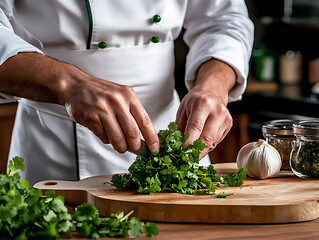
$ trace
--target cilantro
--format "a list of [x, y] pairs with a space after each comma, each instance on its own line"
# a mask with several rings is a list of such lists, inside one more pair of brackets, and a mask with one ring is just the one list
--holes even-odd
[[150, 222], [144, 223], [136, 218], [129, 218], [133, 211], [125, 215], [122, 211], [114, 214], [107, 218], [100, 218], [98, 210], [89, 203], [78, 206], [73, 214], [69, 214], [64, 202], [64, 196], [55, 196], [55, 191], [46, 191], [43, 196], [41, 190], [30, 186], [29, 182], [20, 178], [18, 170], [24, 171], [25, 167], [24, 160], [18, 156], [9, 161], [7, 174], [0, 174], [0, 239], [19, 239], [23, 240], [32, 239], [50, 239], [54, 240], [59, 239], [61, 234], [68, 237], [71, 231], [76, 231], [81, 235], [89, 238], [112, 237], [124, 237], [129, 236], [138, 237], [143, 231], [148, 238], [159, 233], [156, 224]]
[[138, 237], [142, 233], [144, 228], [146, 236], [150, 237], [154, 235], [158, 234], [158, 229], [154, 223], [143, 223], [136, 217], [129, 219], [129, 216], [134, 212], [132, 211], [126, 215], [120, 211], [114, 214], [111, 214], [111, 217], [101, 218], [99, 216], [98, 210], [90, 204], [88, 202], [87, 204], [83, 204], [77, 207], [72, 217], [73, 220], [76, 221], [76, 226], [80, 235], [90, 238], [113, 237], [122, 237], [124, 238], [129, 236]]
[[20, 180], [19, 170], [23, 171], [25, 168], [24, 159], [15, 156], [8, 164], [8, 174], [0, 174], [0, 236], [4, 239], [40, 239], [45, 237], [47, 239], [59, 239], [59, 233], [68, 233], [72, 225], [71, 220], [71, 215], [67, 213], [67, 209], [64, 205], [64, 199], [61, 197], [55, 197], [50, 191], [42, 197], [42, 191], [38, 189], [31, 187], [26, 180]]
[[124, 238], [130, 236], [137, 237], [144, 231], [147, 237], [158, 234], [157, 226], [153, 223], [149, 222], [145, 224], [135, 217], [129, 219], [129, 216], [134, 213], [132, 211], [124, 216], [124, 212], [120, 211], [114, 214], [109, 217], [101, 218], [99, 216], [98, 210], [90, 204], [88, 202], [87, 204], [83, 204], [77, 207], [72, 217], [73, 220], [76, 221], [76, 226], [80, 235], [93, 239], [104, 237], [120, 237]]
[[195, 140], [193, 144], [188, 145], [184, 150], [182, 147], [187, 140], [189, 135], [182, 136], [181, 132], [177, 130], [177, 125], [172, 121], [168, 126], [168, 130], [160, 130], [158, 134], [160, 143], [160, 151], [151, 153], [149, 159], [145, 159], [138, 156], [133, 164], [129, 168], [129, 173], [124, 175], [116, 174], [112, 176], [111, 184], [117, 188], [126, 188], [132, 190], [137, 193], [144, 194], [151, 194], [157, 192], [177, 192], [185, 194], [214, 194], [217, 185], [224, 186], [241, 186], [246, 176], [246, 169], [241, 169], [236, 173], [221, 177], [216, 175], [216, 171], [211, 164], [207, 169], [199, 165], [199, 157], [200, 153], [205, 147], [201, 140]]
[[227, 194], [223, 192], [220, 193], [220, 194], [215, 197], [220, 198], [225, 198], [233, 194]]
[[242, 168], [236, 173], [227, 174], [226, 176], [221, 176], [219, 180], [218, 186], [223, 187], [231, 187], [240, 186], [242, 185], [244, 180], [246, 177], [247, 169]]

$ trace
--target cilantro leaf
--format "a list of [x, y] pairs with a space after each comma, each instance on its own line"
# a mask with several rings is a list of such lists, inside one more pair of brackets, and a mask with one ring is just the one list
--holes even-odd
[[116, 174], [112, 176], [111, 184], [117, 188], [126, 188], [132, 190], [137, 193], [144, 194], [151, 194], [157, 192], [177, 192], [185, 194], [214, 194], [217, 185], [226, 187], [231, 186], [241, 186], [247, 174], [244, 169], [239, 170], [238, 173], [228, 175], [223, 177], [217, 176], [217, 172], [211, 164], [208, 168], [199, 167], [199, 158], [201, 151], [205, 148], [205, 144], [200, 140], [196, 140], [184, 149], [182, 147], [189, 137], [189, 135], [182, 136], [181, 132], [177, 130], [177, 125], [172, 121], [166, 130], [160, 130], [158, 133], [160, 144], [160, 151], [151, 153], [149, 159], [146, 159], [138, 157], [129, 168], [129, 173], [122, 175]]
[[[144, 229], [145, 235], [150, 236], [155, 234], [157, 228], [155, 224], [151, 223], [144, 223], [136, 218], [128, 219], [133, 211], [125, 215], [122, 211], [112, 215], [108, 218], [100, 218], [98, 210], [89, 203], [83, 204], [77, 207], [74, 213], [70, 215], [65, 205], [63, 196], [55, 196], [55, 191], [46, 191], [43, 196], [41, 190], [31, 186], [27, 180], [20, 180], [19, 170], [23, 171], [25, 168], [24, 159], [16, 157], [9, 162], [8, 169], [8, 174], [0, 174], [0, 239], [17, 239], [21, 240], [34, 239], [50, 239], [55, 240], [60, 239], [60, 235], [69, 236], [71, 231], [76, 231], [80, 234], [89, 238], [114, 237], [126, 237], [130, 235], [137, 237]], [[156, 177], [149, 180], [153, 183], [159, 182]]]
[[223, 192], [220, 193], [220, 194], [215, 197], [220, 198], [225, 198], [233, 194], [227, 194]]

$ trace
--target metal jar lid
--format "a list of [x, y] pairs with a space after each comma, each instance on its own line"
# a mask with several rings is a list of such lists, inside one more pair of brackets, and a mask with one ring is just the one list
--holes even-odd
[[263, 126], [262, 127], [262, 132], [265, 134], [282, 135], [289, 136], [293, 136], [293, 125], [294, 121], [289, 119], [281, 119], [279, 120], [273, 120], [265, 122]]
[[311, 120], [305, 120], [299, 121], [293, 124], [293, 131], [294, 133], [299, 135], [314, 136], [319, 136], [319, 119], [315, 119]]

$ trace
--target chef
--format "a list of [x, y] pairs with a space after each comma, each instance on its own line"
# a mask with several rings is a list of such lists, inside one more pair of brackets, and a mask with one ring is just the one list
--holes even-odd
[[[167, 128], [168, 122], [175, 121], [183, 133], [189, 133], [190, 137], [185, 146], [199, 138], [207, 145], [201, 155], [201, 164], [206, 165], [210, 163], [205, 155], [215, 147], [225, 136], [232, 126], [232, 119], [226, 107], [228, 102], [239, 100], [245, 89], [248, 65], [253, 39], [253, 26], [248, 16], [244, 0], [132, 0], [104, 0], [1, 0], [0, 8], [0, 93], [8, 101], [19, 101], [9, 155], [9, 159], [15, 156], [23, 157], [27, 164], [22, 177], [33, 183], [46, 179], [76, 180], [98, 175], [126, 172], [136, 157], [132, 153], [140, 148], [140, 139], [144, 138], [151, 151], [159, 151], [158, 130]], [[185, 27], [184, 40], [190, 49], [186, 62], [186, 85], [189, 91], [180, 103], [174, 87], [174, 41]]]

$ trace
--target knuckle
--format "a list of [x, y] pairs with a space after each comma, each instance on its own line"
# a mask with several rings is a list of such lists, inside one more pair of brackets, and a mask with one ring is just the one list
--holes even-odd
[[117, 106], [120, 105], [122, 98], [123, 98], [121, 93], [119, 92], [113, 92], [111, 96], [110, 94], [108, 97], [108, 100], [109, 104]]
[[129, 147], [128, 151], [133, 152], [134, 152], [140, 149], [140, 144], [133, 142], [135, 143], [131, 143], [129, 146]]
[[113, 92], [113, 93], [108, 96], [108, 104], [122, 110], [126, 109], [127, 107], [130, 103], [131, 102], [138, 98], [135, 92], [131, 87], [127, 86], [123, 86], [121, 89], [121, 90]]
[[119, 135], [113, 135], [110, 139], [110, 140], [112, 144], [112, 145], [117, 146], [123, 145], [122, 144], [123, 140], [121, 136]]
[[214, 102], [211, 97], [206, 95], [207, 94], [202, 94], [204, 95], [198, 95], [196, 101], [195, 105], [198, 106], [204, 107], [209, 106], [213, 106]]
[[204, 124], [204, 121], [202, 119], [196, 118], [194, 118], [190, 120], [189, 125], [190, 128], [195, 131], [201, 132], [203, 128]]
[[116, 146], [113, 145], [113, 148], [118, 152], [122, 154], [126, 152], [127, 150], [127, 148]]
[[134, 127], [133, 127], [129, 129], [127, 133], [127, 138], [130, 139], [137, 139], [140, 135], [140, 130], [138, 128]]
[[128, 86], [124, 85], [126, 86], [123, 86], [121, 94], [123, 94], [121, 95], [125, 97], [125, 98], [130, 100], [135, 99], [137, 98], [137, 94], [136, 93], [132, 87]]
[[227, 115], [226, 109], [227, 108], [223, 105], [219, 103], [215, 103], [215, 105], [213, 107], [215, 114], [217, 114], [221, 116], [225, 116], [226, 113]]
[[121, 142], [121, 139], [116, 137], [114, 138], [113, 136], [112, 140], [110, 140], [112, 145], [114, 149], [120, 153], [123, 153], [127, 151], [127, 146], [125, 142], [124, 145], [122, 140]]
[[136, 96], [136, 94], [133, 88], [129, 86], [125, 86], [124, 88], [125, 92], [128, 96], [134, 96], [132, 97]]
[[223, 114], [229, 118], [230, 117], [231, 117], [228, 109], [225, 105], [221, 104], [220, 105], [219, 103], [217, 108], [220, 114]]
[[99, 112], [106, 112], [108, 108], [107, 109], [107, 105], [108, 107], [107, 102], [105, 98], [100, 98], [95, 101], [97, 102], [94, 102], [94, 109]]
[[200, 101], [201, 105], [208, 106], [212, 106], [213, 104], [213, 100], [209, 97], [205, 97], [207, 96], [203, 95], [201, 96], [200, 97]]
[[233, 119], [227, 108], [226, 108], [224, 116], [224, 123], [228, 128], [232, 128], [233, 124]]
[[100, 123], [100, 120], [98, 115], [93, 113], [89, 113], [86, 117], [87, 120], [90, 125], [96, 125]]
[[207, 146], [205, 147], [209, 147], [210, 148], [213, 144], [214, 146], [214, 138], [212, 134], [206, 134], [201, 137], [202, 142]]
[[88, 113], [83, 116], [85, 119], [84, 120], [86, 127], [90, 129], [91, 131], [95, 132], [97, 128], [98, 129], [99, 129], [101, 124], [100, 125], [100, 121], [98, 115], [97, 115], [93, 113]]
[[147, 128], [152, 125], [152, 123], [150, 117], [146, 114], [145, 114], [141, 117], [140, 126], [143, 128]]

